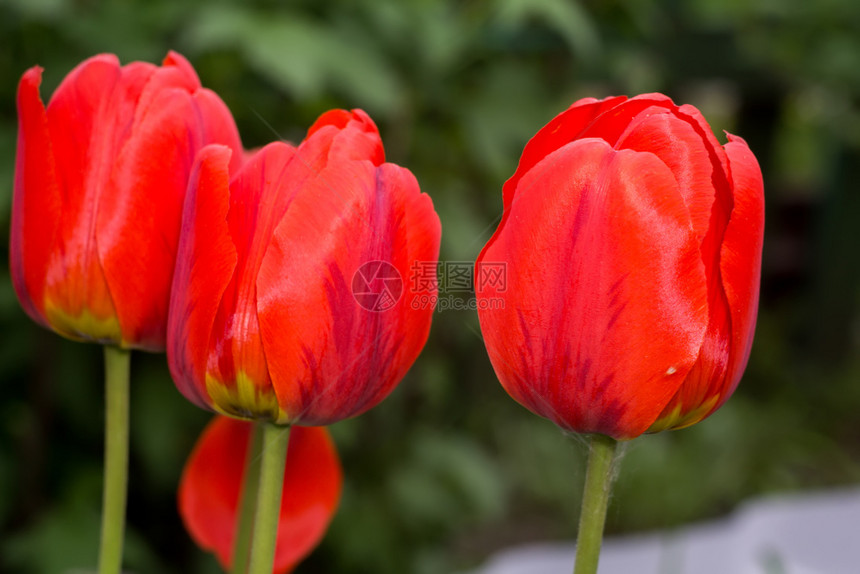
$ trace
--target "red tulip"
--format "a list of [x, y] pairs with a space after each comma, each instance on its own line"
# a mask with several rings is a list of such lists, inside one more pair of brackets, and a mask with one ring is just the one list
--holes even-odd
[[[239, 502], [247, 454], [253, 423], [218, 415], [205, 429], [187, 462], [180, 482], [178, 501], [180, 514], [187, 529], [199, 547], [214, 552], [225, 571], [230, 569], [236, 530]], [[274, 572], [278, 574], [288, 572], [314, 549], [321, 540], [335, 512], [342, 488], [342, 472], [336, 450], [327, 430], [316, 427], [293, 427], [290, 434], [279, 521]]]
[[103, 54], [84, 61], [63, 80], [45, 109], [39, 94], [42, 68], [33, 67], [22, 76], [18, 92], [19, 131], [11, 229], [10, 261], [14, 287], [24, 309], [35, 321], [66, 337], [157, 351], [165, 348], [168, 301], [184, 196], [194, 156], [204, 144], [219, 143], [241, 150], [238, 133], [226, 105], [212, 92], [203, 88], [190, 63], [172, 51], [160, 67], [137, 61], [121, 68], [115, 55]]
[[[415, 304], [418, 294], [403, 290], [402, 280], [418, 262], [437, 260], [440, 240], [440, 224], [429, 197], [421, 193], [410, 171], [386, 162], [376, 126], [363, 111], [325, 113], [309, 130], [307, 138], [296, 148], [277, 141], [258, 151], [232, 178], [228, 164], [231, 151], [222, 146], [208, 146], [200, 154], [189, 186], [172, 295], [167, 356], [178, 388], [195, 404], [239, 417], [271, 420], [281, 424], [323, 425], [358, 414], [380, 402], [402, 378], [427, 340], [433, 308]], [[366, 275], [372, 288], [390, 296], [379, 309], [369, 308], [353, 292]]]
[[500, 225], [477, 259], [477, 274], [506, 264], [506, 280], [477, 285], [480, 324], [491, 361], [504, 388], [520, 403], [569, 431], [604, 434], [617, 439], [694, 424], [717, 410], [735, 390], [749, 356], [757, 312], [763, 228], [763, 185], [759, 166], [744, 140], [729, 134], [726, 146], [720, 146], [700, 112], [691, 106], [675, 106], [666, 96], [653, 94], [633, 97], [579, 100], [539, 131], [526, 146], [516, 172], [506, 183], [503, 192], [504, 212]]

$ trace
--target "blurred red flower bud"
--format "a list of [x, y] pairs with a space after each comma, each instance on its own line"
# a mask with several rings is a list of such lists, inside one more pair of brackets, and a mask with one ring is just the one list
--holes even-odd
[[[253, 423], [219, 416], [211, 421], [199, 439], [183, 470], [178, 493], [179, 511], [186, 528], [198, 546], [214, 553], [225, 570], [230, 570], [246, 461]], [[290, 432], [278, 528], [274, 573], [281, 574], [290, 571], [316, 547], [323, 537], [337, 507], [342, 487], [342, 471], [335, 447], [327, 430], [319, 427], [293, 427]]]

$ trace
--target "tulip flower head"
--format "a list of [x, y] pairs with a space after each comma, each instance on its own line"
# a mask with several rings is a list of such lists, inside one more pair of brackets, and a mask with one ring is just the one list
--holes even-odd
[[[604, 434], [619, 439], [693, 424], [712, 414], [734, 391], [748, 360], [757, 314], [763, 229], [763, 186], [760, 168], [744, 140], [730, 134], [726, 145], [720, 145], [699, 111], [688, 105], [678, 107], [662, 94], [579, 100], [539, 131], [526, 145], [517, 170], [503, 188], [504, 213], [498, 228], [477, 258], [477, 267], [503, 261], [507, 272], [503, 289], [491, 284], [478, 293], [480, 325], [493, 367], [506, 390], [520, 403], [569, 431]], [[481, 298], [503, 299], [503, 305], [481, 305]]]
[[171, 51], [160, 67], [140, 61], [121, 67], [116, 57], [105, 53], [82, 62], [61, 82], [46, 108], [38, 95], [42, 69], [34, 66], [23, 75], [18, 88], [19, 129], [11, 227], [10, 258], [13, 283], [22, 307], [36, 322], [68, 338], [157, 351], [165, 349], [167, 310], [184, 196], [193, 160], [200, 147], [215, 142], [240, 151], [241, 145], [233, 119], [223, 102], [212, 92], [203, 88], [191, 65], [181, 56]]
[[415, 262], [437, 260], [440, 240], [440, 224], [429, 197], [421, 193], [410, 171], [386, 162], [377, 128], [364, 112], [336, 110], [322, 115], [297, 148], [278, 141], [262, 148], [235, 174], [229, 169], [230, 149], [211, 145], [200, 152], [188, 190], [172, 294], [167, 356], [176, 386], [194, 403], [229, 415], [288, 424], [323, 425], [358, 414], [380, 402], [402, 378], [419, 353], [428, 336], [433, 309], [412, 304], [417, 293], [398, 292], [399, 298], [377, 309], [367, 307], [353, 292], [354, 278], [368, 263], [379, 262], [406, 278]]
[[[187, 462], [181, 478], [178, 495], [179, 511], [186, 528], [199, 547], [214, 553], [225, 570], [229, 570], [232, 563], [240, 498], [253, 423], [218, 415], [204, 430]], [[342, 487], [342, 471], [334, 444], [326, 428], [296, 427], [291, 430], [279, 517], [274, 573], [279, 574], [289, 572], [320, 542], [336, 510]]]

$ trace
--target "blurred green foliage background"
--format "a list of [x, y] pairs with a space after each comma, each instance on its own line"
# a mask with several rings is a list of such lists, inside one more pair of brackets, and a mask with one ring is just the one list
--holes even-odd
[[[23, 70], [37, 63], [45, 68], [42, 92], [45, 102], [64, 75], [81, 60], [99, 52], [115, 52], [125, 62], [137, 59], [159, 62], [170, 48], [186, 54], [206, 84], [230, 105], [248, 148], [279, 138], [298, 141], [315, 117], [330, 107], [363, 107], [378, 122], [390, 160], [410, 168], [435, 203], [443, 224], [442, 259], [472, 262], [501, 216], [501, 185], [514, 170], [523, 145], [537, 129], [579, 97], [661, 91], [701, 109], [719, 135], [725, 129], [745, 137], [762, 163], [766, 185], [767, 217], [762, 299], [757, 336], [746, 377], [731, 401], [710, 420], [686, 430], [644, 437], [629, 445], [608, 520], [609, 534], [672, 527], [726, 513], [748, 497], [860, 483], [860, 180], [860, 3], [853, 0], [636, 0], [443, 0], [316, 1], [0, 0], [0, 260], [0, 572], [43, 574], [92, 570], [96, 563], [101, 475], [101, 352], [96, 346], [71, 343], [32, 325], [18, 305], [8, 276], [7, 245], [16, 138], [15, 89]], [[396, 573], [437, 574], [471, 568], [499, 547], [536, 540], [573, 540], [586, 451], [581, 443], [515, 404], [498, 385], [485, 354], [474, 311], [438, 311], [426, 350], [392, 397], [364, 416], [332, 426], [347, 476], [341, 508], [324, 543], [296, 572]], [[131, 572], [201, 574], [219, 572], [214, 559], [198, 550], [184, 533], [175, 510], [175, 490], [185, 457], [209, 415], [186, 403], [170, 382], [163, 356], [136, 354], [133, 360], [131, 476], [126, 565]]]

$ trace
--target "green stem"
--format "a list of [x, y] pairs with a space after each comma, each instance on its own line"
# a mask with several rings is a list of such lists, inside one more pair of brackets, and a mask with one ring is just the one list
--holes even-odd
[[613, 464], [618, 443], [615, 439], [601, 434], [593, 434], [590, 438], [590, 446], [577, 542], [574, 574], [596, 574], [597, 570], [613, 474]]
[[238, 514], [232, 567], [231, 574], [245, 574], [247, 567], [253, 529], [254, 518], [260, 475], [260, 458], [262, 451], [263, 423], [254, 423], [245, 464], [245, 469]]
[[273, 570], [284, 475], [289, 437], [289, 426], [282, 426], [266, 423], [263, 427], [262, 455], [256, 513], [253, 528], [253, 539], [248, 574], [271, 574]]
[[110, 346], [104, 346], [105, 364], [105, 439], [104, 472], [101, 535], [101, 544], [99, 558], [99, 574], [120, 574], [122, 563], [128, 474], [129, 410], [129, 379], [130, 351]]

